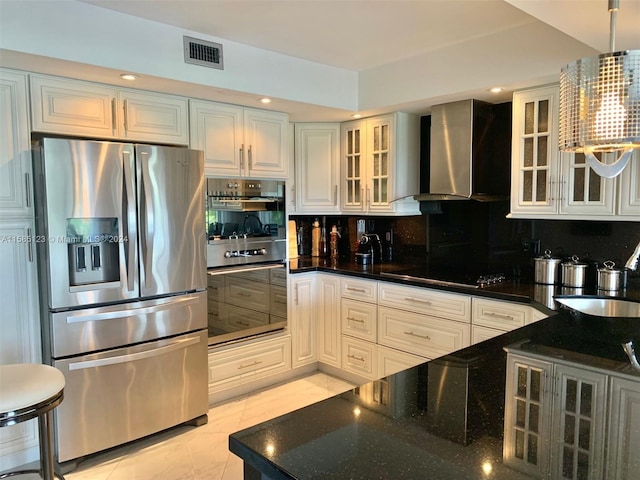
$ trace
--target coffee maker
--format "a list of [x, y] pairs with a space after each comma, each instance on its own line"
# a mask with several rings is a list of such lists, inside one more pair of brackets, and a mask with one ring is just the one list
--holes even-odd
[[360, 238], [358, 248], [356, 254], [356, 263], [363, 265], [376, 264], [382, 262], [382, 245], [379, 236], [376, 234], [372, 234], [364, 233]]

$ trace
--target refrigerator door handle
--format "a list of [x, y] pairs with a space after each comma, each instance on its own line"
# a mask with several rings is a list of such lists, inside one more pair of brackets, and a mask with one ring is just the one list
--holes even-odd
[[82, 361], [69, 364], [69, 371], [107, 366], [131, 362], [163, 355], [172, 351], [183, 349], [200, 342], [200, 337], [191, 337], [177, 340], [167, 345], [136, 353], [101, 359]]
[[140, 160], [141, 206], [140, 210], [141, 230], [141, 253], [142, 257], [141, 261], [144, 267], [144, 288], [152, 288], [151, 282], [153, 277], [151, 273], [152, 267], [154, 239], [155, 222], [154, 213], [154, 204], [151, 189], [151, 185], [149, 169], [149, 152], [140, 147], [139, 150]]
[[123, 150], [123, 190], [123, 213], [127, 217], [122, 219], [126, 229], [124, 233], [126, 280], [128, 291], [134, 291], [135, 285], [136, 238], [137, 236], [136, 213], [136, 204], [134, 186], [132, 175], [132, 152], [127, 150]]
[[177, 306], [182, 307], [198, 303], [200, 298], [196, 295], [181, 297], [172, 301], [155, 305], [136, 308], [130, 308], [113, 311], [105, 311], [98, 313], [72, 315], [76, 312], [70, 312], [66, 319], [67, 324], [79, 323], [91, 321], [111, 320], [118, 318], [123, 318], [141, 315], [146, 315], [160, 312], [161, 311], [173, 309]]

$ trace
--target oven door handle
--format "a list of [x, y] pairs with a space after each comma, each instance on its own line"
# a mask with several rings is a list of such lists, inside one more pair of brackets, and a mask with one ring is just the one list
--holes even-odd
[[107, 366], [131, 362], [156, 357], [177, 350], [186, 348], [200, 342], [200, 337], [193, 337], [191, 338], [181, 339], [164, 346], [141, 352], [102, 359], [83, 361], [69, 364], [69, 371]]
[[207, 271], [207, 275], [212, 276], [223, 275], [223, 274], [243, 272], [252, 271], [263, 270], [267, 270], [279, 268], [284, 268], [285, 265], [281, 263], [276, 264], [264, 265], [257, 266], [259, 265], [248, 265], [236, 267], [220, 268], [212, 269]]

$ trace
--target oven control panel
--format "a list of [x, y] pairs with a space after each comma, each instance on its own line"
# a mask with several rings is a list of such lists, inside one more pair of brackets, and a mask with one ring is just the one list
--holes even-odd
[[261, 248], [257, 249], [233, 250], [229, 250], [224, 253], [225, 258], [242, 257], [256, 256], [265, 255], [268, 253], [266, 248]]

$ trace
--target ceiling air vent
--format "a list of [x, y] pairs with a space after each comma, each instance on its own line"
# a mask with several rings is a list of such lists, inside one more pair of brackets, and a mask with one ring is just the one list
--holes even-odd
[[184, 49], [184, 57], [185, 63], [194, 64], [219, 69], [223, 69], [223, 48], [221, 44], [193, 38], [184, 35], [183, 39]]

